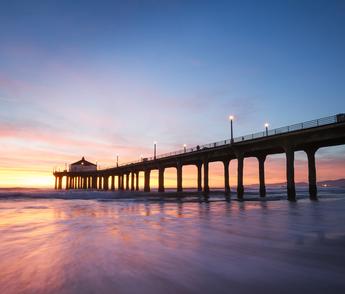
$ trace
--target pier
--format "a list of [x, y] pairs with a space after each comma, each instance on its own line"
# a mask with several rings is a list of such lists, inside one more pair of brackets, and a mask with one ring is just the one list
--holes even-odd
[[[66, 184], [65, 189], [86, 189], [115, 190], [115, 181], [118, 181], [118, 190], [139, 191], [139, 173], [144, 171], [144, 192], [150, 192], [150, 175], [152, 170], [158, 170], [158, 192], [165, 192], [164, 179], [164, 171], [168, 168], [176, 168], [177, 178], [176, 192], [183, 192], [183, 166], [192, 165], [197, 166], [197, 191], [206, 193], [210, 192], [209, 183], [209, 163], [214, 162], [222, 162], [224, 167], [224, 193], [230, 196], [231, 192], [229, 182], [229, 165], [231, 160], [238, 160], [237, 174], [238, 178], [237, 187], [237, 199], [243, 199], [244, 195], [243, 175], [244, 159], [250, 157], [257, 158], [259, 165], [259, 190], [261, 198], [266, 196], [265, 175], [265, 160], [268, 155], [279, 154], [286, 154], [287, 199], [292, 201], [296, 200], [296, 194], [294, 174], [294, 155], [296, 151], [303, 151], [307, 154], [308, 162], [308, 175], [310, 198], [317, 199], [317, 177], [315, 161], [315, 154], [319, 148], [345, 144], [345, 114], [336, 115], [275, 129], [265, 131], [257, 133], [190, 148], [151, 157], [109, 168], [92, 171], [55, 171], [55, 189], [62, 189], [62, 179], [66, 176]], [[131, 177], [131, 185], [128, 184]]]

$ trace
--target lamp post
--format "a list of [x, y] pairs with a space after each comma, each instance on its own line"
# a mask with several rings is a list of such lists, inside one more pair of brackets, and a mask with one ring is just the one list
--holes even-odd
[[119, 154], [117, 154], [116, 157], [116, 164], [118, 168], [119, 165]]
[[268, 130], [269, 124], [267, 123], [265, 123], [265, 126], [266, 136], [268, 136]]
[[183, 145], [184, 149], [184, 153], [186, 153], [186, 149], [187, 145], [185, 144]]
[[143, 161], [143, 155], [141, 153], [140, 157], [140, 161]]
[[156, 158], [157, 144], [157, 141], [154, 141], [154, 161]]
[[233, 135], [233, 124], [234, 116], [232, 115], [230, 115], [229, 118], [231, 130], [231, 142], [230, 140], [231, 144], [234, 142]]

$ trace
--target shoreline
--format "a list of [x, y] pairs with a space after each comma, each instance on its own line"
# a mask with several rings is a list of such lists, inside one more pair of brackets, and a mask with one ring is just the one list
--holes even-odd
[[[0, 200], [13, 199], [50, 199], [73, 200], [93, 200], [114, 201], [118, 200], [137, 201], [173, 201], [177, 202], [182, 201], [195, 201], [199, 202], [218, 201], [235, 201], [242, 202], [251, 201], [257, 202], [278, 201], [283, 200], [288, 201], [286, 191], [282, 189], [268, 189], [266, 197], [260, 197], [258, 191], [253, 189], [245, 192], [243, 199], [237, 199], [237, 195], [234, 190], [228, 196], [221, 190], [213, 190], [206, 194], [202, 192], [193, 191], [175, 192], [172, 188], [172, 191], [158, 192], [154, 190], [150, 192], [138, 191], [109, 191], [87, 190], [62, 190], [32, 189], [23, 189], [0, 189]], [[345, 197], [345, 188], [319, 188], [318, 199], [334, 198]], [[309, 194], [307, 189], [297, 189], [297, 200], [309, 199]]]

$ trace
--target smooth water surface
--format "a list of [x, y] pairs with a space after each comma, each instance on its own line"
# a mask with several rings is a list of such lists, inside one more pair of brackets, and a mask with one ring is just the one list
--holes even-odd
[[293, 204], [285, 200], [260, 202], [214, 201], [206, 202], [113, 200], [11, 199], [0, 200], [0, 293], [294, 293], [345, 293], [345, 197], [336, 196], [314, 202], [306, 198]]

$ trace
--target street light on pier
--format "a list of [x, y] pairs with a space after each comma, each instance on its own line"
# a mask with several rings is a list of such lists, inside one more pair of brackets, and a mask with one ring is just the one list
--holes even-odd
[[116, 165], [118, 168], [119, 164], [119, 154], [117, 154], [116, 157]]
[[231, 142], [230, 140], [231, 144], [234, 142], [233, 135], [233, 124], [234, 116], [232, 115], [230, 115], [229, 118], [231, 130]]
[[268, 130], [269, 124], [267, 123], [265, 123], [265, 126], [266, 136], [268, 136]]
[[154, 141], [154, 161], [156, 159], [157, 145], [157, 141]]
[[184, 149], [184, 153], [186, 153], [186, 149], [187, 145], [185, 144], [183, 145]]
[[143, 155], [141, 153], [140, 157], [140, 161], [143, 161]]

